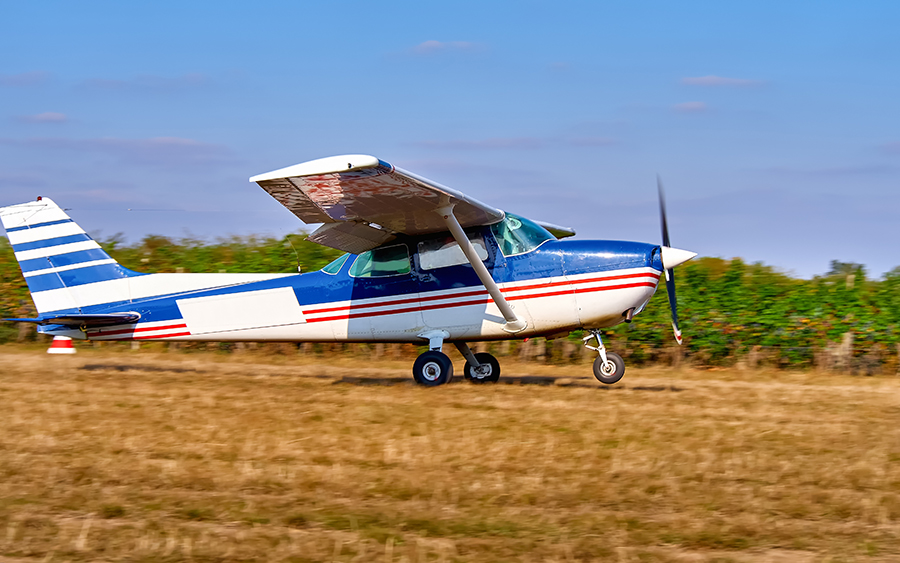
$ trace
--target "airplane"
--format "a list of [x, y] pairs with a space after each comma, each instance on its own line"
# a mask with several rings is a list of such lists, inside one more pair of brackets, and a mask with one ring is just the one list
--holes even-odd
[[670, 246], [662, 188], [658, 181], [662, 244], [596, 240], [567, 240], [575, 231], [503, 211], [369, 155], [341, 155], [309, 161], [249, 178], [302, 221], [320, 225], [306, 240], [346, 252], [318, 272], [262, 274], [195, 273], [138, 273], [118, 264], [50, 198], [0, 208], [0, 217], [37, 309], [38, 317], [3, 320], [36, 323], [40, 333], [87, 340], [178, 341], [401, 342], [429, 346], [413, 363], [413, 379], [422, 386], [439, 386], [453, 379], [453, 363], [442, 350], [445, 343], [453, 343], [465, 359], [463, 376], [473, 383], [495, 383], [501, 374], [498, 360], [489, 353], [473, 353], [468, 342], [561, 336], [576, 330], [585, 330], [584, 345], [598, 354], [592, 373], [601, 383], [614, 384], [625, 374], [624, 360], [604, 346], [600, 330], [630, 321], [643, 310], [664, 278], [677, 342], [683, 342], [678, 323], [673, 269], [697, 254]]

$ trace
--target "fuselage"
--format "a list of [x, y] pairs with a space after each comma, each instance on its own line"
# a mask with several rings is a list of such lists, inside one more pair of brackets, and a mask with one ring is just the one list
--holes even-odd
[[[211, 283], [207, 288], [82, 308], [82, 312], [99, 313], [127, 310], [141, 314], [138, 324], [89, 329], [81, 336], [99, 340], [188, 340], [199, 341], [422, 342], [420, 335], [431, 328], [447, 331], [449, 340], [485, 340], [529, 337], [579, 329], [610, 327], [623, 321], [627, 309], [639, 313], [655, 292], [663, 268], [658, 245], [619, 241], [545, 240], [532, 249], [519, 253], [501, 247], [490, 226], [466, 231], [483, 241], [484, 263], [517, 314], [527, 322], [527, 329], [513, 335], [503, 330], [503, 318], [469, 263], [441, 264], [442, 255], [433, 253], [435, 237], [403, 238], [386, 245], [397, 257], [391, 264], [401, 263], [405, 245], [410, 265], [397, 271], [378, 271], [371, 265], [358, 264], [366, 255], [349, 255], [322, 271], [273, 277], [227, 285], [223, 274], [165, 274], [175, 281], [181, 276], [194, 276], [198, 283]], [[143, 275], [124, 280], [137, 287]]]

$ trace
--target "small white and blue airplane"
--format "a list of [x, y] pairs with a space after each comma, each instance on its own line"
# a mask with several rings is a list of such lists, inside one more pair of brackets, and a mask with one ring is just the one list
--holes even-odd
[[444, 343], [453, 343], [465, 359], [464, 376], [474, 383], [497, 382], [501, 371], [497, 359], [488, 353], [473, 353], [466, 342], [563, 335], [578, 329], [588, 330], [584, 346], [599, 353], [592, 370], [599, 381], [610, 384], [622, 378], [625, 369], [622, 357], [605, 349], [600, 330], [630, 320], [645, 308], [664, 276], [676, 339], [681, 344], [677, 316], [673, 268], [697, 254], [670, 247], [661, 186], [659, 190], [663, 245], [618, 241], [559, 240], [575, 234], [573, 230], [507, 213], [371, 156], [347, 155], [314, 160], [253, 177], [256, 183], [305, 223], [322, 223], [306, 240], [347, 252], [319, 271], [301, 274], [139, 273], [120, 266], [56, 204], [46, 197], [27, 203], [0, 208], [0, 216], [38, 312], [37, 318], [4, 320], [37, 323], [42, 334], [92, 340], [358, 342], [403, 342], [425, 344], [430, 348], [413, 363], [414, 381], [425, 386], [443, 385], [453, 379], [452, 361], [441, 351]]

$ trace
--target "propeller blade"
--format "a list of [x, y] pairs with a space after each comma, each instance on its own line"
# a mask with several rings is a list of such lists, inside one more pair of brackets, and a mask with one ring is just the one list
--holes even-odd
[[[679, 327], [676, 296], [674, 272], [674, 263], [668, 268], [664, 257], [666, 254], [665, 250], [671, 249], [667, 223], [665, 203], [663, 186], [660, 178], [657, 174], [657, 182], [659, 202], [662, 240], [662, 247], [661, 252], [663, 259], [663, 265], [665, 274], [667, 295], [670, 306], [673, 330], [677, 342], [680, 346], [683, 342], [682, 333]], [[670, 259], [671, 263], [676, 261]], [[672, 255], [671, 250], [668, 254]], [[681, 260], [678, 263], [685, 261]]]
[[659, 175], [657, 175], [658, 196], [659, 202], [662, 237], [662, 246], [671, 247], [670, 243], [667, 225], [665, 202], [663, 186]]
[[674, 269], [670, 269], [666, 271], [666, 286], [667, 294], [670, 306], [671, 315], [674, 334], [676, 340], [679, 345], [683, 343], [682, 333], [679, 327], [675, 289]]

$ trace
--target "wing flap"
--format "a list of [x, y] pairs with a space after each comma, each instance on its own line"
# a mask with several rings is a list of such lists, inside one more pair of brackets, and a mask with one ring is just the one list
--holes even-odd
[[354, 222], [337, 222], [335, 223], [327, 223], [323, 225], [307, 237], [309, 241], [354, 254], [358, 254], [375, 248], [395, 238], [391, 233], [370, 226], [366, 224]]

